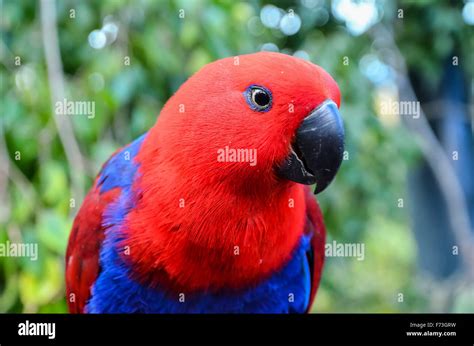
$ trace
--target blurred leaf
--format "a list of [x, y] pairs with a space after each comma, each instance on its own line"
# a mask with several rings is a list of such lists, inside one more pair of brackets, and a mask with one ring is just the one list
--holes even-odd
[[40, 215], [38, 222], [37, 230], [39, 239], [47, 248], [59, 254], [64, 255], [67, 243], [67, 239], [69, 234], [70, 224], [66, 218], [61, 216], [56, 213], [49, 211], [43, 211]]

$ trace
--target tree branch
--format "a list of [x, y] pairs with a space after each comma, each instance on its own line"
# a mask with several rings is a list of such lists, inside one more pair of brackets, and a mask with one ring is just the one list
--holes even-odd
[[[463, 261], [464, 267], [470, 277], [474, 279], [474, 237], [472, 233], [467, 206], [461, 185], [452, 165], [445, 151], [430, 127], [423, 109], [420, 108], [420, 117], [415, 119], [408, 117], [401, 117], [404, 124], [413, 134], [419, 144], [423, 154], [434, 175], [446, 203], [449, 221], [456, 242], [459, 246], [459, 252]], [[389, 31], [380, 24], [372, 30], [372, 35], [379, 39], [374, 42], [383, 42], [386, 47], [388, 46], [395, 55], [395, 59], [391, 60], [391, 66], [397, 74], [397, 82], [398, 88], [404, 98], [409, 100], [419, 102], [409, 79], [405, 60]]]
[[56, 102], [65, 100], [65, 84], [59, 46], [58, 35], [56, 23], [56, 10], [53, 0], [41, 0], [40, 4], [41, 10], [41, 15], [42, 37], [44, 48], [51, 94], [51, 104], [54, 119], [60, 140], [64, 149], [70, 169], [69, 171], [72, 184], [73, 196], [77, 201], [82, 201], [84, 194], [85, 179], [84, 178], [85, 171], [82, 156], [74, 134], [73, 126], [67, 116], [58, 114], [54, 111]]

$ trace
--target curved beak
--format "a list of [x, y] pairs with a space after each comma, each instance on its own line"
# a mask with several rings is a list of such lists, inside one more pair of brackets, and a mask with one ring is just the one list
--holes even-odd
[[317, 184], [314, 193], [316, 194], [322, 191], [328, 186], [335, 176], [342, 162], [344, 147], [344, 131], [343, 122], [336, 105], [332, 100], [326, 100], [309, 114], [303, 121], [297, 130], [295, 139], [292, 145], [291, 152], [283, 164], [277, 169], [277, 173], [280, 177], [306, 185]]

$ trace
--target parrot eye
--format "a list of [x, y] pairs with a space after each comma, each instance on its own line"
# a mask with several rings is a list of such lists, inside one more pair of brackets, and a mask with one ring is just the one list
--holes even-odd
[[270, 91], [264, 87], [255, 85], [250, 85], [247, 89], [244, 94], [249, 105], [251, 109], [261, 112], [265, 112], [271, 109], [272, 103], [272, 95]]

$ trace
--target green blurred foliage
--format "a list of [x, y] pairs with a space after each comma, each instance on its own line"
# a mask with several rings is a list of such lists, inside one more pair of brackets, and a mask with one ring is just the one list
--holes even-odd
[[[406, 208], [398, 208], [398, 198], [406, 200], [405, 177], [411, 163], [417, 160], [419, 153], [411, 137], [399, 123], [385, 123], [379, 119], [373, 106], [377, 88], [362, 74], [359, 63], [363, 56], [375, 53], [370, 35], [353, 36], [330, 14], [329, 22], [321, 24], [316, 10], [306, 9], [300, 2], [280, 1], [275, 3], [284, 10], [292, 9], [302, 17], [302, 28], [296, 35], [286, 37], [277, 30], [263, 27], [258, 17], [264, 2], [256, 1], [118, 1], [78, 1], [66, 0], [57, 2], [59, 38], [68, 99], [96, 101], [96, 116], [93, 120], [83, 116], [72, 117], [75, 135], [87, 164], [87, 187], [91, 184], [101, 165], [113, 151], [140, 135], [153, 125], [161, 107], [186, 78], [205, 64], [219, 58], [258, 51], [263, 43], [273, 42], [285, 53], [291, 54], [298, 50], [306, 51], [312, 61], [325, 68], [339, 83], [342, 93], [342, 112], [346, 123], [348, 160], [344, 162], [335, 182], [320, 198], [329, 234], [328, 241], [365, 243], [365, 260], [359, 261], [355, 258], [328, 258], [314, 311], [393, 312], [430, 310], [429, 297], [417, 285], [416, 246], [410, 230]], [[64, 285], [64, 255], [71, 223], [79, 205], [70, 208], [70, 169], [52, 117], [50, 91], [41, 35], [39, 1], [2, 1], [0, 86], [1, 96], [0, 146], [3, 137], [11, 165], [6, 201], [0, 226], [0, 242], [19, 240], [39, 244], [39, 258], [35, 262], [25, 258], [0, 258], [0, 311], [19, 312], [65, 312]], [[398, 32], [397, 40], [410, 67], [422, 70], [434, 80], [439, 74], [439, 62], [462, 37], [465, 26], [461, 17], [461, 6], [452, 7], [447, 4], [402, 2], [405, 13], [404, 21], [396, 19], [396, 2], [380, 2], [376, 5], [383, 10], [383, 21], [392, 24]], [[101, 28], [105, 19], [114, 21], [119, 29], [117, 40], [102, 49], [93, 49], [88, 42], [89, 32]], [[428, 11], [432, 19], [427, 23], [418, 21], [416, 12]], [[322, 0], [322, 7], [331, 14], [331, 4]], [[404, 302], [398, 302], [398, 293], [404, 293]], [[179, 18], [179, 10], [184, 8], [185, 18]], [[15, 65], [15, 57], [21, 57], [21, 65]], [[459, 301], [457, 311], [467, 305]], [[341, 63], [346, 56], [350, 59], [348, 64]], [[70, 18], [71, 10], [75, 10], [75, 18]], [[123, 63], [127, 56], [131, 65]]]

